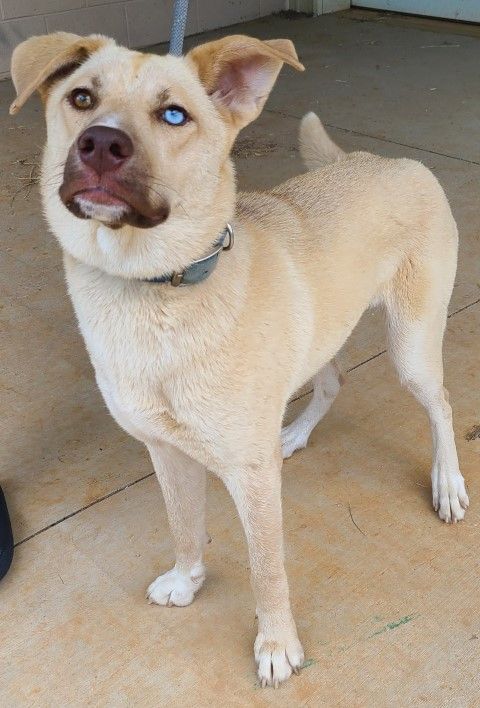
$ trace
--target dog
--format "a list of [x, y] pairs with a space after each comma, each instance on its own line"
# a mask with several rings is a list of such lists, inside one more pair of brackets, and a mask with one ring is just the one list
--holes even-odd
[[[47, 221], [62, 247], [68, 288], [103, 397], [117, 423], [147, 446], [163, 492], [176, 552], [176, 565], [149, 585], [148, 598], [159, 605], [189, 605], [204, 581], [206, 469], [219, 476], [234, 499], [247, 537], [258, 624], [254, 650], [260, 684], [276, 686], [302, 667], [304, 654], [292, 615], [283, 552], [281, 496], [281, 460], [306, 444], [311, 431], [328, 409], [341, 386], [334, 358], [365, 310], [374, 305], [383, 306], [387, 315], [390, 353], [400, 378], [428, 412], [433, 436], [432, 505], [445, 522], [461, 521], [469, 502], [456, 454], [451, 410], [443, 384], [442, 342], [456, 267], [458, 240], [456, 225], [443, 190], [431, 172], [419, 162], [406, 159], [387, 159], [363, 152], [346, 154], [329, 139], [316, 115], [308, 114], [300, 124], [301, 149], [308, 171], [269, 191], [237, 194], [230, 152], [239, 131], [259, 115], [284, 63], [303, 71], [292, 43], [285, 39], [263, 41], [240, 35], [202, 44], [181, 58], [133, 52], [104, 37], [59, 33], [27, 39], [13, 51], [12, 76], [18, 94], [10, 110], [14, 114], [37, 89], [45, 105], [47, 132], [40, 187]], [[300, 417], [282, 431], [283, 413], [292, 394], [313, 377], [313, 399]]]

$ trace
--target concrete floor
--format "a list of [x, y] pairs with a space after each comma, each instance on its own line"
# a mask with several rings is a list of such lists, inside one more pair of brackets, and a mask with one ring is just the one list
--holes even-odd
[[13, 93], [9, 81], [0, 85], [2, 141], [0, 185], [1, 235], [0, 258], [2, 336], [0, 346], [2, 434], [0, 479], [10, 503], [17, 547], [13, 570], [0, 585], [0, 704], [4, 706], [408, 706], [479, 706], [480, 679], [479, 553], [480, 483], [478, 472], [480, 404], [479, 376], [480, 288], [479, 204], [480, 154], [478, 96], [479, 41], [477, 28], [356, 12], [308, 20], [266, 19], [234, 29], [262, 37], [291, 36], [308, 70], [303, 76], [285, 69], [261, 119], [241, 136], [236, 148], [239, 183], [244, 189], [272, 185], [301, 169], [296, 148], [297, 119], [308, 109], [317, 110], [343, 147], [419, 159], [431, 168], [445, 186], [461, 231], [460, 261], [445, 344], [446, 382], [450, 391], [462, 469], [469, 484], [471, 508], [464, 523], [448, 527], [439, 522], [429, 503], [430, 438], [425, 414], [399, 386], [386, 359], [380, 315], [367, 314], [340, 355], [344, 369], [353, 369], [330, 414], [314, 433], [309, 446], [284, 465], [284, 501], [287, 562], [295, 614], [308, 659], [303, 672], [276, 691], [258, 689], [252, 657], [255, 622], [244, 539], [230, 499], [217, 479], [210, 479], [208, 578], [194, 605], [180, 610], [147, 605], [143, 591], [158, 572], [171, 566], [172, 550], [162, 499], [144, 449], [115, 426], [101, 400], [64, 290], [60, 252], [42, 221], [35, 180], [44, 125], [38, 103], [32, 103], [14, 121], [5, 114]]

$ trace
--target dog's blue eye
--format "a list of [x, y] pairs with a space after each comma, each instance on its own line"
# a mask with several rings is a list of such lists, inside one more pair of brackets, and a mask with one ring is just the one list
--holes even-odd
[[176, 106], [170, 106], [163, 111], [162, 115], [162, 119], [168, 124], [174, 126], [178, 126], [183, 125], [187, 122], [188, 118], [188, 114], [183, 108]]

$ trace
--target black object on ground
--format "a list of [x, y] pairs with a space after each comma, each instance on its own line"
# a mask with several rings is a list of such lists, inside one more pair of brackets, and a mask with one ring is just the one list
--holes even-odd
[[10, 520], [6, 502], [1, 486], [0, 489], [0, 580], [5, 576], [11, 565], [13, 557], [13, 538]]

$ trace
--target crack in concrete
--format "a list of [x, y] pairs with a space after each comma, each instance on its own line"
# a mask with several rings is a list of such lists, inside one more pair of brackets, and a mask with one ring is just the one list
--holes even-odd
[[[337, 125], [328, 123], [324, 123], [324, 126], [330, 128], [355, 135], [392, 144], [427, 153], [475, 165], [480, 166], [480, 162], [461, 157], [440, 152], [423, 147], [416, 146], [371, 134]], [[297, 120], [299, 120], [304, 116], [300, 116], [275, 109], [266, 108], [265, 112], [290, 118]]]

